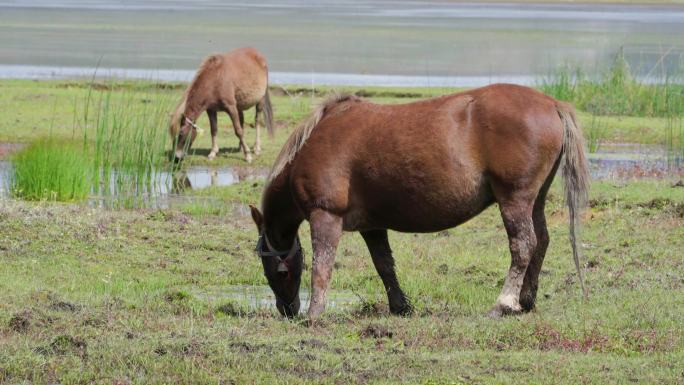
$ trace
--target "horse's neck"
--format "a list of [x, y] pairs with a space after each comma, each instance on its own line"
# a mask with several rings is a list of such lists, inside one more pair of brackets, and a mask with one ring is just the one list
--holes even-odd
[[263, 210], [265, 224], [268, 235], [276, 248], [290, 248], [299, 227], [304, 218], [293, 200], [289, 185], [286, 181], [290, 178], [281, 175], [272, 181], [264, 191]]
[[[200, 107], [193, 104], [186, 104], [185, 110], [183, 114], [186, 118], [190, 119], [192, 122], [196, 122], [200, 115], [201, 115], [202, 111]], [[187, 102], [185, 103], [189, 103], [191, 102]]]

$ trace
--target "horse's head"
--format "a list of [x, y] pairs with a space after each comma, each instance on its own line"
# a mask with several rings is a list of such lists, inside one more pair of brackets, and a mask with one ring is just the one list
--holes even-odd
[[267, 231], [262, 214], [256, 207], [250, 205], [251, 213], [259, 233], [256, 249], [257, 253], [261, 259], [265, 275], [276, 298], [276, 307], [281, 314], [288, 317], [293, 317], [298, 314], [300, 307], [299, 290], [303, 265], [303, 254], [298, 235], [294, 235], [293, 239], [288, 241], [280, 239]]
[[190, 147], [194, 141], [197, 135], [197, 127], [193, 121], [181, 114], [179, 122], [175, 122], [179, 127], [177, 131], [179, 133], [175, 139], [176, 146], [175, 147], [175, 159], [179, 160], [183, 158]]

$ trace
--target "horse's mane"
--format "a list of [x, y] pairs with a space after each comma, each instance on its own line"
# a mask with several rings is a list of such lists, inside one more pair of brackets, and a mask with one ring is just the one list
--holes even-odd
[[275, 161], [267, 179], [266, 186], [281, 173], [285, 167], [291, 162], [310, 136], [317, 125], [324, 117], [326, 113], [330, 111], [330, 108], [338, 104], [348, 101], [360, 101], [361, 99], [354, 95], [349, 93], [341, 93], [333, 92], [322, 101], [313, 111], [292, 133], [279, 154]]
[[171, 117], [169, 128], [169, 131], [172, 137], [175, 137], [178, 133], [182, 125], [181, 120], [183, 114], [186, 108], [186, 104], [189, 97], [190, 93], [194, 91], [199, 79], [216, 67], [222, 64], [223, 60], [223, 56], [219, 54], [214, 54], [204, 58], [193, 78], [184, 92], [181, 99], [177, 105], [175, 110]]

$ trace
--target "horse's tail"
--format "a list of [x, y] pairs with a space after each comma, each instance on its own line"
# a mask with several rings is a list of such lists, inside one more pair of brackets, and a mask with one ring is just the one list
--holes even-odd
[[272, 103], [271, 103], [269, 90], [267, 85], [264, 97], [263, 111], [264, 115], [265, 125], [270, 136], [272, 137], [275, 131], [275, 127], [273, 123], [273, 114]]
[[586, 205], [588, 196], [589, 182], [588, 165], [584, 150], [584, 140], [581, 129], [578, 124], [574, 109], [570, 104], [558, 102], [557, 111], [563, 124], [564, 133], [562, 150], [564, 157], [562, 165], [562, 172], [564, 179], [565, 200], [569, 210], [569, 231], [574, 261], [584, 298], [588, 296], [585, 286], [580, 261], [580, 251], [578, 245], [578, 236], [580, 220], [580, 212]]
[[170, 135], [174, 138], [178, 135], [181, 125], [181, 121], [183, 114], [185, 110], [187, 98], [187, 92], [185, 92], [182, 97], [176, 108], [176, 109], [172, 115], [171, 120], [169, 126], [169, 131]]

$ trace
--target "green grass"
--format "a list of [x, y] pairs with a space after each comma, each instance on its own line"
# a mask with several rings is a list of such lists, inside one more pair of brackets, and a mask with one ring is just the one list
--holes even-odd
[[[384, 291], [360, 235], [346, 234], [339, 245], [331, 292], [350, 291], [363, 300], [348, 308], [331, 308], [317, 327], [308, 327], [300, 320], [288, 321], [278, 317], [273, 306], [252, 309], [221, 294], [233, 285], [265, 286], [259, 260], [252, 251], [258, 234], [247, 215], [191, 215], [175, 210], [100, 210], [79, 205], [0, 201], [0, 232], [4, 236], [0, 269], [0, 383], [112, 384], [211, 383], [516, 383], [678, 383], [684, 374], [680, 364], [684, 356], [684, 267], [680, 252], [684, 247], [684, 190], [656, 180], [630, 184], [595, 183], [591, 195], [593, 208], [586, 214], [582, 234], [583, 264], [591, 294], [587, 303], [581, 300], [567, 237], [567, 219], [559, 186], [554, 184], [547, 208], [551, 242], [541, 278], [537, 312], [495, 321], [484, 316], [498, 294], [510, 260], [507, 240], [496, 206], [469, 222], [442, 234], [390, 234], [400, 281], [416, 307], [416, 314], [408, 318], [389, 316]], [[309, 228], [305, 224], [300, 231], [308, 267], [310, 262]], [[310, 285], [310, 269], [306, 266], [303, 288]], [[236, 190], [255, 197], [245, 184]], [[235, 191], [211, 194], [228, 198]]]
[[81, 145], [65, 141], [47, 138], [35, 141], [13, 158], [14, 171], [10, 189], [13, 196], [29, 200], [75, 201], [85, 199], [90, 192], [92, 179], [92, 163]]

